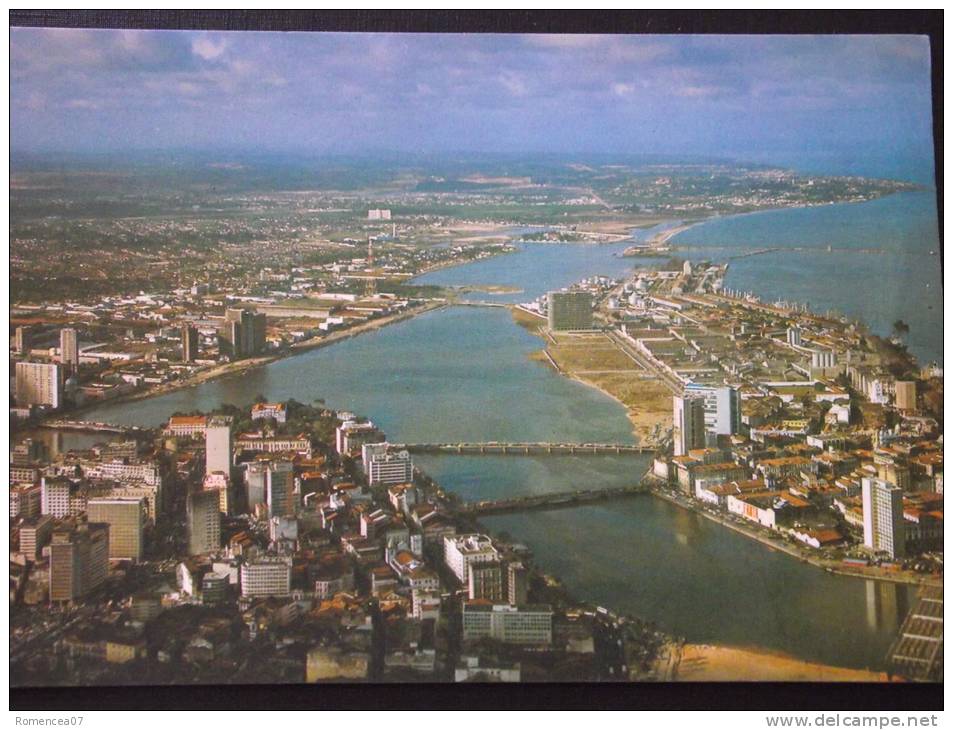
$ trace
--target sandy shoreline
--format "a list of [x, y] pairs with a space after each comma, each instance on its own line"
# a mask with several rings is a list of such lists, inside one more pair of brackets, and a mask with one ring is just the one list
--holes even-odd
[[803, 660], [779, 653], [737, 647], [694, 644], [685, 644], [680, 650], [672, 679], [676, 681], [717, 682], [723, 681], [742, 682], [780, 681], [791, 682], [888, 682], [887, 675], [883, 672], [832, 666]]

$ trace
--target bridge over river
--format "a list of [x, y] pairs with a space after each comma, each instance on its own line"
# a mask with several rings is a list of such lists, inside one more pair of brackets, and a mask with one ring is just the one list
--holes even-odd
[[144, 433], [149, 430], [140, 426], [121, 425], [98, 422], [75, 420], [64, 420], [55, 420], [47, 421], [39, 425], [44, 428], [90, 432], [99, 432], [121, 434], [135, 434]]
[[647, 445], [554, 443], [540, 442], [470, 442], [468, 443], [434, 443], [394, 444], [394, 448], [407, 450], [412, 453], [433, 453], [477, 455], [508, 455], [521, 456], [534, 455], [621, 455], [654, 454], [656, 447]]
[[479, 516], [533, 510], [568, 508], [640, 495], [649, 492], [649, 487], [645, 482], [636, 485], [589, 490], [580, 490], [536, 495], [497, 500], [466, 503], [457, 509], [462, 515]]

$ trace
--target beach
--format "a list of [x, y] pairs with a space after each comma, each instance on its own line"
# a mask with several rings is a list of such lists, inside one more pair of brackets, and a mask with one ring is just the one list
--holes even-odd
[[674, 671], [674, 681], [699, 682], [749, 681], [754, 682], [774, 681], [783, 682], [886, 682], [886, 673], [832, 666], [801, 660], [783, 654], [752, 649], [701, 644], [686, 644], [681, 648]]

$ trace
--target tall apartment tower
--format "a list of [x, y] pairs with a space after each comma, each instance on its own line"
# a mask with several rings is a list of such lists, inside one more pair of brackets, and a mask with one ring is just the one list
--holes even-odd
[[63, 366], [53, 363], [17, 362], [15, 369], [15, 398], [19, 406], [42, 405], [58, 408], [63, 404]]
[[15, 348], [18, 354], [26, 356], [32, 348], [32, 339], [33, 331], [31, 327], [27, 326], [18, 326], [15, 331]]
[[81, 598], [104, 582], [108, 572], [109, 534], [109, 525], [93, 523], [83, 523], [78, 525], [74, 524], [59, 528], [53, 532], [50, 546], [49, 597], [51, 602], [72, 601]]
[[209, 553], [218, 550], [221, 544], [221, 514], [219, 506], [219, 494], [215, 491], [201, 491], [189, 494], [186, 503], [186, 508], [189, 550], [189, 555], [197, 555]]
[[296, 499], [293, 466], [291, 462], [285, 461], [277, 461], [269, 464], [266, 474], [266, 496], [269, 513], [269, 517], [278, 517], [293, 516], [296, 512]]
[[109, 528], [109, 539], [108, 556], [110, 560], [131, 560], [135, 562], [141, 562], [144, 552], [144, 527], [148, 512], [144, 499], [90, 499], [87, 503], [87, 515], [91, 522], [108, 524]]
[[181, 335], [182, 357], [183, 362], [194, 362], [198, 354], [198, 330], [193, 325], [186, 323], [181, 326]]
[[226, 477], [230, 477], [232, 464], [232, 417], [218, 415], [209, 417], [205, 431], [206, 449], [206, 475], [216, 472], [222, 472]]
[[797, 346], [801, 346], [802, 342], [800, 329], [797, 327], [789, 327], [787, 330], [787, 341], [789, 345], [797, 347]]
[[673, 427], [674, 456], [685, 455], [691, 450], [705, 447], [705, 416], [704, 399], [700, 397], [673, 396]]
[[548, 295], [548, 325], [550, 330], [555, 331], [587, 330], [592, 329], [593, 322], [592, 313], [592, 295], [585, 291], [550, 291]]
[[60, 362], [65, 365], [69, 366], [74, 373], [79, 366], [79, 360], [78, 337], [76, 329], [72, 328], [63, 328], [60, 332]]
[[509, 562], [507, 565], [507, 599], [509, 604], [518, 606], [527, 603], [529, 575], [528, 571], [522, 562]]
[[254, 313], [245, 309], [226, 309], [225, 318], [220, 334], [220, 342], [224, 342], [229, 354], [236, 358], [242, 358], [252, 356], [261, 352], [264, 348], [266, 329], [266, 315]]
[[903, 557], [905, 553], [905, 531], [902, 498], [903, 493], [901, 488], [882, 479], [866, 477], [862, 479], [862, 491], [864, 535], [864, 545], [874, 550], [886, 552], [891, 558]]

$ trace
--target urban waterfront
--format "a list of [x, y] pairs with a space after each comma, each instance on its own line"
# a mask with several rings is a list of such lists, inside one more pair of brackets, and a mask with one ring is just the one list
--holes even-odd
[[[913, 588], [832, 576], [746, 539], [700, 517], [647, 496], [610, 505], [487, 518], [486, 525], [528, 545], [541, 567], [560, 577], [577, 597], [634, 613], [692, 641], [751, 646], [842, 666], [878, 668], [912, 597]], [[473, 440], [632, 442], [631, 429], [622, 406], [597, 391], [562, 377], [528, 357], [541, 343], [515, 324], [505, 309], [449, 308], [244, 373], [152, 399], [95, 409], [84, 416], [91, 420], [156, 426], [175, 411], [208, 410], [223, 402], [247, 405], [259, 392], [271, 399], [325, 400], [328, 406], [370, 415], [395, 442]], [[418, 464], [447, 489], [467, 499], [497, 498], [504, 495], [631, 483], [645, 471], [646, 458], [519, 458], [420, 456]], [[420, 282], [450, 285], [497, 284], [518, 287], [523, 293], [495, 298], [519, 302], [592, 273], [619, 274], [640, 262], [619, 257], [623, 246], [524, 244], [517, 253], [426, 275]], [[820, 265], [806, 276], [831, 278], [834, 274]], [[829, 209], [808, 208], [804, 216]], [[922, 321], [911, 317], [912, 332]]]
[[[767, 301], [782, 299], [806, 303], [816, 312], [833, 310], [866, 323], [876, 335], [891, 336], [893, 322], [900, 318], [911, 325], [907, 341], [910, 351], [925, 365], [934, 361], [943, 364], [942, 276], [935, 190], [896, 194], [868, 202], [771, 211], [712, 219], [674, 236], [669, 243], [693, 249], [675, 254], [693, 260], [708, 258], [718, 261], [755, 249], [780, 248], [775, 252], [731, 260], [726, 286], [754, 293]], [[883, 253], [863, 253], [856, 249], [877, 250]], [[889, 281], [891, 286], [877, 285]]]

